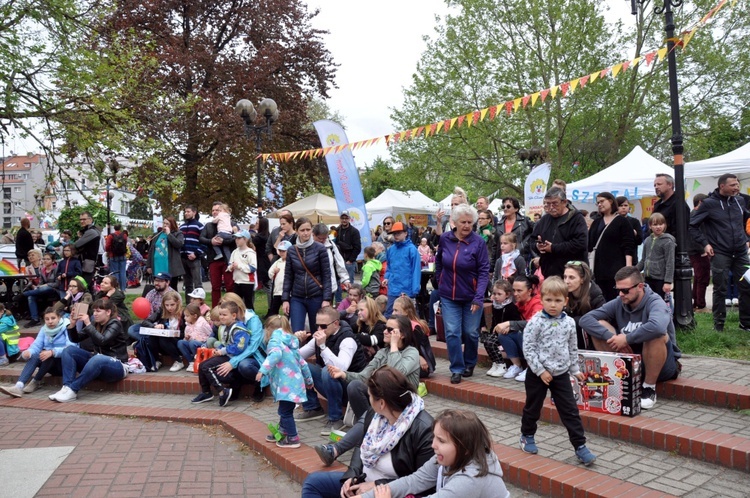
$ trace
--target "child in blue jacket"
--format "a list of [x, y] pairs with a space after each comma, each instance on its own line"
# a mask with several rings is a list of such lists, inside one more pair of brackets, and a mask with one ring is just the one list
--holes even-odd
[[[12, 355], [18, 352], [17, 348], [18, 340], [20, 336], [18, 333], [19, 328], [13, 315], [10, 310], [6, 310], [4, 306], [0, 302], [0, 366], [4, 366], [9, 364], [8, 354]], [[8, 350], [6, 350], [5, 341], [8, 340]], [[16, 351], [11, 350], [13, 345], [16, 347]]]
[[56, 309], [50, 307], [45, 310], [43, 317], [45, 324], [41, 329], [32, 345], [20, 355], [27, 361], [18, 380], [14, 386], [0, 386], [0, 392], [13, 397], [20, 397], [24, 394], [32, 393], [38, 388], [38, 384], [48, 372], [52, 371], [61, 374], [62, 368], [60, 355], [66, 347], [77, 347], [77, 345], [69, 340], [67, 332], [68, 319], [62, 317], [62, 309]]
[[277, 446], [285, 448], [300, 448], [300, 442], [293, 414], [296, 404], [307, 401], [306, 389], [312, 389], [313, 382], [307, 362], [299, 356], [299, 341], [292, 332], [290, 324], [287, 318], [280, 315], [274, 315], [266, 321], [265, 334], [267, 356], [256, 377], [256, 382], [261, 382], [261, 389], [270, 384], [274, 400], [279, 403], [278, 412], [280, 418], [279, 427], [282, 437], [280, 441], [273, 435], [267, 436], [267, 442], [276, 442]]

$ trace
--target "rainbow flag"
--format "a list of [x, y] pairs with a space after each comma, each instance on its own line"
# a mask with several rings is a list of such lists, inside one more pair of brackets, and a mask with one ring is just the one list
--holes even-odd
[[17, 275], [21, 273], [19, 269], [14, 264], [4, 258], [3, 260], [0, 260], [0, 275]]

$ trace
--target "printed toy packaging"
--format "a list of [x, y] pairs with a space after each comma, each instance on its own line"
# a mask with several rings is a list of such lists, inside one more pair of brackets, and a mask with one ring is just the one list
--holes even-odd
[[583, 410], [622, 415], [632, 417], [640, 413], [641, 409], [641, 385], [642, 369], [641, 356], [636, 354], [625, 354], [590, 351], [579, 351], [579, 365], [581, 370], [586, 376], [586, 381], [580, 382], [571, 377], [573, 384], [574, 395], [580, 410]]

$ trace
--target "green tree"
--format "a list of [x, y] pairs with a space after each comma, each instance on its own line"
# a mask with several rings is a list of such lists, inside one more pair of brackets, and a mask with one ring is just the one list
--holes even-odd
[[364, 171], [360, 173], [360, 180], [365, 201], [367, 203], [379, 195], [385, 190], [389, 188], [402, 190], [402, 186], [398, 176], [398, 172], [392, 168], [388, 161], [378, 156], [373, 162], [371, 166], [367, 166]]

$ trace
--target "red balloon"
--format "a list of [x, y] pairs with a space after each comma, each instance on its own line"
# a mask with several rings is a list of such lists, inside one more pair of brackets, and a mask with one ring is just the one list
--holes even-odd
[[151, 304], [146, 298], [142, 297], [137, 297], [133, 302], [132, 308], [135, 315], [142, 319], [146, 319], [150, 315], [151, 311]]

